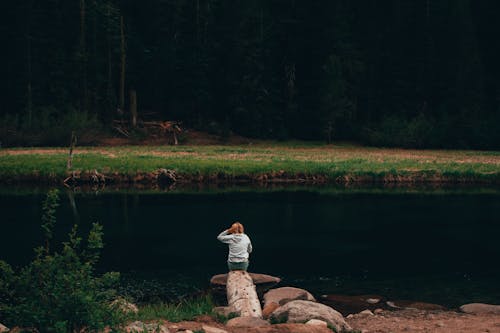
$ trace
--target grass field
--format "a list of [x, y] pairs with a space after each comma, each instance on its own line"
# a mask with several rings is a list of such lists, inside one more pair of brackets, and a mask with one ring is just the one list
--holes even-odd
[[[241, 181], [264, 182], [268, 181], [329, 182], [459, 182], [500, 183], [500, 151], [437, 150], [416, 150], [373, 148], [344, 145], [327, 145], [294, 143], [228, 146], [130, 146], [108, 147], [77, 147], [74, 152], [72, 171], [84, 175], [96, 171], [107, 176], [113, 182], [138, 182], [151, 180], [147, 176], [159, 168], [172, 169], [187, 182], [224, 182]], [[27, 180], [45, 182], [50, 181], [55, 182], [62, 181], [70, 172], [65, 168], [69, 152], [65, 148], [14, 148], [0, 150], [0, 180], [13, 182]]]

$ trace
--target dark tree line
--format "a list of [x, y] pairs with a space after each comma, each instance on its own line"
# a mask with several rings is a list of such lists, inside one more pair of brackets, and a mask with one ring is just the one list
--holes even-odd
[[188, 126], [225, 135], [233, 133], [254, 137], [282, 139], [349, 140], [378, 145], [413, 147], [455, 147], [500, 148], [500, 4], [495, 0], [363, 0], [143, 0], [21, 0], [1, 3], [0, 25], [2, 77], [0, 91], [1, 141], [30, 142], [30, 134], [49, 131], [55, 135], [45, 143], [55, 143], [69, 130], [108, 129], [113, 119], [128, 117], [130, 90], [137, 91], [139, 115], [165, 120], [181, 120]]

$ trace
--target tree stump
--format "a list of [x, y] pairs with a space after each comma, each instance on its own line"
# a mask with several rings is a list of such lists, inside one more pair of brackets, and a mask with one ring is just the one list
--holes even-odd
[[228, 304], [231, 312], [237, 313], [242, 317], [251, 317], [262, 318], [262, 309], [257, 295], [255, 286], [251, 277], [246, 271], [232, 271], [228, 273], [227, 283], [226, 287]]

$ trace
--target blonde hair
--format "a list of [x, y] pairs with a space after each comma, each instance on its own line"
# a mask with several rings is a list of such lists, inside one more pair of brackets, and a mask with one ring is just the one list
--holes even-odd
[[238, 222], [233, 223], [230, 229], [229, 228], [230, 233], [244, 233], [244, 227], [241, 223], [237, 221]]

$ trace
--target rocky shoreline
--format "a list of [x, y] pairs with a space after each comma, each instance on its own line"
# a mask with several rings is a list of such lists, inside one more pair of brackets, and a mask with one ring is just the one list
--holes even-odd
[[[457, 309], [451, 310], [436, 304], [412, 301], [393, 301], [377, 295], [323, 295], [317, 298], [306, 290], [288, 286], [273, 288], [281, 282], [280, 278], [262, 274], [250, 273], [263, 307], [261, 317], [239, 316], [230, 306], [217, 306], [212, 311], [218, 315], [201, 315], [190, 321], [171, 322], [163, 318], [143, 322], [139, 321], [128, 322], [123, 331], [129, 333], [147, 332], [164, 333], [327, 333], [335, 332], [354, 333], [397, 333], [401, 332], [458, 333], [472, 332], [489, 333], [500, 333], [500, 305], [473, 303], [463, 305]], [[220, 274], [211, 278], [211, 286], [216, 302], [218, 296], [224, 295], [228, 274]], [[119, 308], [125, 312], [136, 313], [140, 310], [133, 304], [120, 300]], [[11, 330], [0, 324], [0, 332], [22, 333], [27, 330], [15, 327]], [[111, 332], [109, 328], [106, 332]]]

